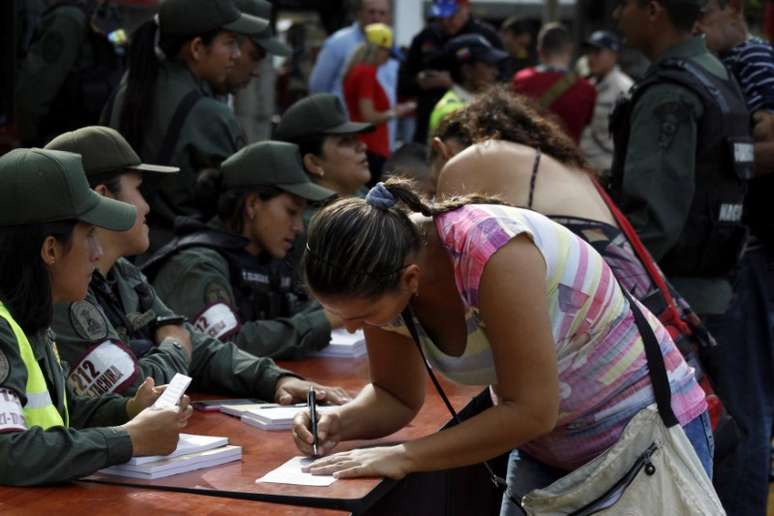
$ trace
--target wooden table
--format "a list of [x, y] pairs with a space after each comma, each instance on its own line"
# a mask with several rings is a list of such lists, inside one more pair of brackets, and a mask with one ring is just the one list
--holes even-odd
[[[194, 412], [186, 433], [228, 436], [231, 443], [244, 447], [242, 461], [152, 481], [122, 478], [98, 474], [74, 485], [48, 488], [0, 488], [0, 512], [27, 513], [86, 513], [90, 516], [138, 513], [151, 514], [153, 510], [191, 514], [213, 514], [227, 509], [229, 513], [276, 514], [328, 514], [318, 508], [330, 509], [332, 514], [347, 512], [363, 513], [395, 486], [396, 482], [379, 479], [338, 480], [326, 488], [263, 483], [255, 483], [256, 479], [298, 454], [289, 432], [266, 432], [243, 424], [238, 419], [218, 413]], [[342, 386], [354, 394], [368, 382], [367, 358], [355, 359], [313, 359], [281, 364], [307, 378], [325, 384]], [[425, 404], [417, 417], [409, 426], [386, 438], [377, 441], [344, 443], [337, 448], [343, 450], [367, 444], [397, 442], [430, 434], [438, 430], [450, 417], [428, 379], [428, 390]], [[459, 410], [481, 389], [455, 385], [441, 379], [442, 384], [453, 405]], [[311, 510], [277, 503], [316, 507]]]

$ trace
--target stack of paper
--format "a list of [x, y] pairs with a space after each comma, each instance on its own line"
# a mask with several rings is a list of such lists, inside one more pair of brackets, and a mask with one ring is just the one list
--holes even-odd
[[286, 406], [282, 406], [275, 403], [263, 403], [243, 404], [225, 404], [220, 406], [220, 411], [225, 414], [236, 417], [240, 417], [250, 411], [260, 411], [266, 409], [281, 408], [279, 407], [287, 408], [296, 407], [296, 411], [300, 407], [306, 407], [306, 403]]
[[321, 350], [313, 354], [313, 356], [322, 357], [346, 357], [355, 358], [363, 356], [367, 353], [364, 334], [362, 330], [358, 330], [354, 333], [350, 333], [342, 329], [336, 329], [331, 332], [331, 341], [329, 345]]
[[104, 474], [143, 479], [155, 479], [214, 466], [242, 459], [242, 447], [228, 445], [228, 438], [185, 434], [181, 433], [179, 442], [175, 451], [167, 456], [134, 457], [127, 463], [106, 468], [100, 471]]
[[[303, 406], [277, 406], [270, 408], [249, 410], [243, 413], [241, 417], [242, 422], [260, 429], [272, 431], [279, 430], [286, 430], [291, 428], [294, 417], [301, 411], [306, 410]], [[324, 412], [324, 408], [318, 408], [318, 414]]]

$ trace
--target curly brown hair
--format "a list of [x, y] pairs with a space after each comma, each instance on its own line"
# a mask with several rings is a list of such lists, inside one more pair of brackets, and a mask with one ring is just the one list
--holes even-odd
[[506, 86], [497, 85], [478, 95], [460, 109], [444, 117], [435, 134], [442, 140], [454, 138], [465, 146], [496, 139], [521, 144], [538, 149], [567, 166], [585, 169], [590, 168], [573, 140], [563, 132], [559, 124], [542, 112], [539, 107], [533, 100], [515, 93]]

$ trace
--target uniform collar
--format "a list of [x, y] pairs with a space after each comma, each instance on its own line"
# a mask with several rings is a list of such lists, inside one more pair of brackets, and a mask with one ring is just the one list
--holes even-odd
[[655, 69], [662, 61], [673, 58], [684, 59], [692, 58], [707, 53], [707, 49], [703, 37], [699, 36], [693, 36], [686, 40], [671, 47], [666, 51], [652, 64], [648, 70], [648, 74]]

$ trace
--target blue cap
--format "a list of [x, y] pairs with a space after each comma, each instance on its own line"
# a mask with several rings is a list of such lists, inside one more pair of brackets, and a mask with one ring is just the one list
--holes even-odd
[[433, 0], [430, 12], [430, 16], [438, 18], [447, 18], [453, 16], [458, 11], [460, 3], [464, 3], [464, 1], [456, 0]]
[[622, 49], [622, 44], [620, 38], [615, 34], [609, 31], [600, 30], [592, 33], [584, 43], [584, 46], [602, 49], [607, 49], [619, 53]]

